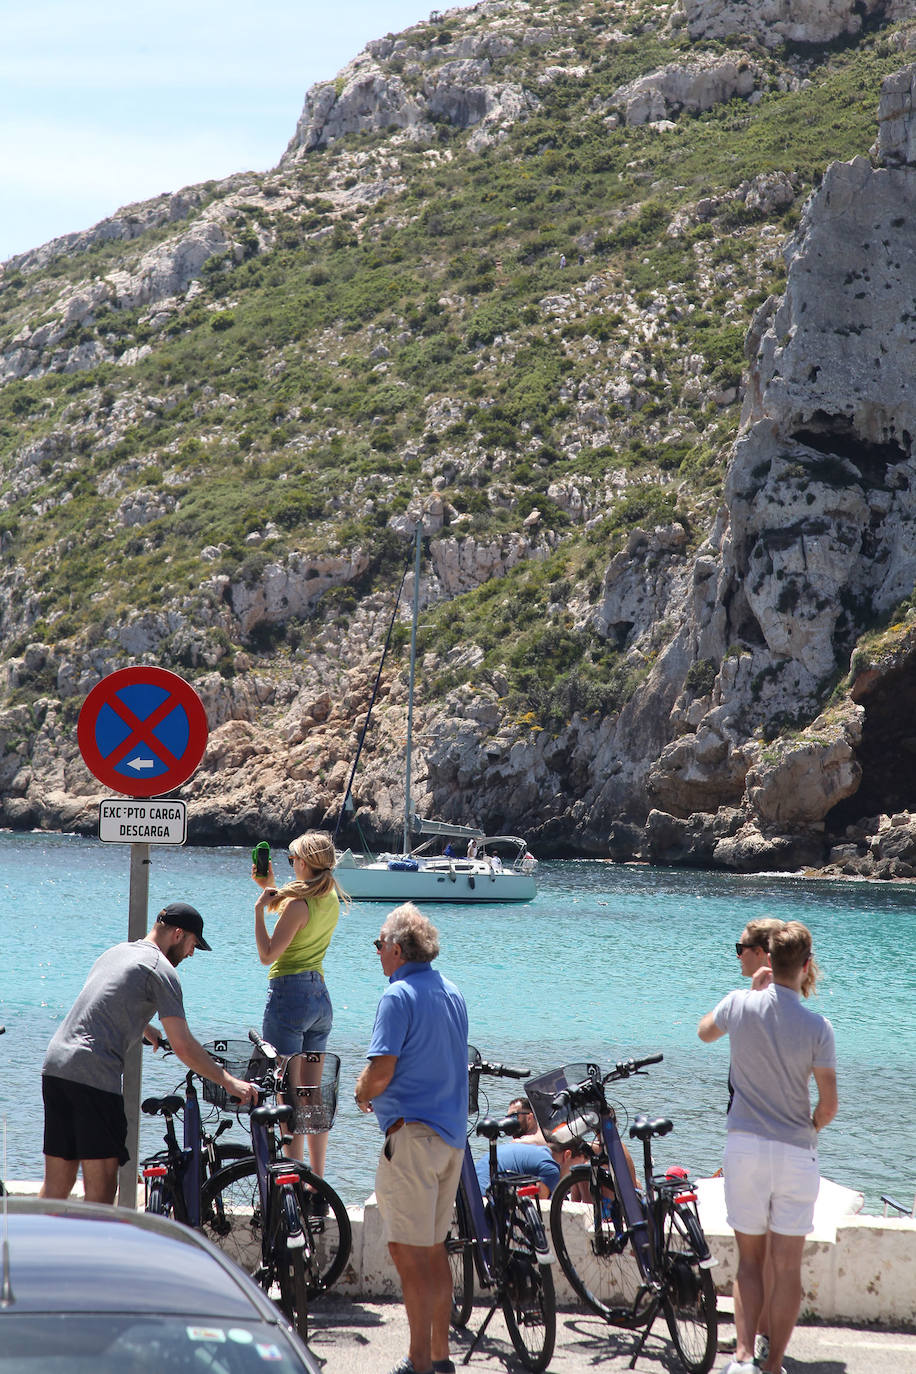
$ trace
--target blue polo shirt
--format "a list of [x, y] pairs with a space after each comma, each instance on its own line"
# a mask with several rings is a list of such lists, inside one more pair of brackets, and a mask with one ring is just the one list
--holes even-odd
[[[548, 1147], [512, 1140], [497, 1144], [497, 1160], [499, 1173], [515, 1173], [533, 1176], [546, 1185], [551, 1195], [560, 1179], [560, 1170]], [[482, 1192], [486, 1191], [490, 1184], [489, 1167], [489, 1152], [474, 1164]]]
[[453, 1147], [463, 1148], [466, 1141], [468, 1098], [467, 1048], [468, 1022], [466, 1005], [458, 988], [426, 962], [406, 962], [392, 974], [378, 1006], [367, 1059], [391, 1054], [398, 1058], [393, 1078], [387, 1089], [372, 1100], [379, 1127], [384, 1131], [399, 1118], [426, 1124]]

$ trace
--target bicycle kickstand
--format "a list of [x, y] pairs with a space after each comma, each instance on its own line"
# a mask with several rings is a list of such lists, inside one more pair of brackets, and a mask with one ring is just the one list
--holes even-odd
[[469, 1361], [486, 1330], [492, 1318], [500, 1304], [498, 1295], [494, 1300], [483, 1322], [472, 1341], [462, 1360], [462, 1364], [466, 1365]]
[[629, 1368], [633, 1369], [651, 1332], [658, 1310], [657, 1305], [643, 1328], [629, 1363]]

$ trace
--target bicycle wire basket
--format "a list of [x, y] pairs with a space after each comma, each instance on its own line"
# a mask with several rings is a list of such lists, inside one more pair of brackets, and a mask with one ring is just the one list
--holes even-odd
[[577, 1113], [575, 1108], [572, 1120], [568, 1108], [556, 1109], [551, 1104], [558, 1093], [587, 1079], [601, 1079], [601, 1071], [596, 1064], [580, 1062], [569, 1064], [527, 1081], [524, 1086], [531, 1107], [545, 1140], [562, 1144], [568, 1142], [571, 1138], [591, 1134], [601, 1125], [596, 1112]]
[[[246, 1038], [216, 1039], [203, 1046], [209, 1053], [231, 1076], [263, 1086], [271, 1068], [271, 1061]], [[202, 1093], [204, 1101], [223, 1110], [237, 1106], [223, 1086], [208, 1079], [202, 1079]]]
[[326, 1052], [306, 1052], [290, 1056], [285, 1066], [279, 1091], [285, 1101], [292, 1103], [295, 1112], [289, 1127], [293, 1134], [317, 1134], [330, 1130], [336, 1116], [340, 1070], [340, 1060], [337, 1055]]

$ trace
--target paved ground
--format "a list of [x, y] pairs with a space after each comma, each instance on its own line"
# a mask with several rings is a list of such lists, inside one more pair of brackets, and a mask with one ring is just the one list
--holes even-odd
[[[313, 1308], [311, 1348], [322, 1363], [324, 1374], [386, 1374], [407, 1350], [407, 1326], [401, 1305], [391, 1302], [352, 1301], [331, 1294]], [[916, 1333], [808, 1325], [797, 1327], [785, 1363], [787, 1374], [916, 1374]], [[555, 1374], [613, 1374], [628, 1369], [634, 1343], [633, 1337], [579, 1311], [558, 1313], [556, 1352], [548, 1369]], [[497, 1314], [467, 1367], [470, 1374], [515, 1374], [523, 1368], [517, 1363], [501, 1314]], [[660, 1319], [636, 1364], [636, 1374], [672, 1374], [681, 1370]], [[724, 1367], [734, 1342], [734, 1328], [728, 1311], [720, 1313], [720, 1353], [713, 1370]], [[458, 1367], [472, 1337], [466, 1334], [453, 1339], [452, 1357]], [[469, 1331], [475, 1332], [487, 1311], [479, 1302], [472, 1316]]]

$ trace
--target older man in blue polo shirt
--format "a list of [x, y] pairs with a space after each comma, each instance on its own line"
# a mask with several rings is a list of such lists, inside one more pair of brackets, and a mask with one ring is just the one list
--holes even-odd
[[466, 1137], [468, 1013], [460, 991], [430, 965], [440, 951], [437, 931], [411, 902], [389, 914], [375, 943], [388, 984], [380, 1000], [365, 1067], [356, 1082], [355, 1101], [363, 1112], [374, 1110], [385, 1139], [375, 1179], [377, 1199], [392, 1259], [401, 1282], [410, 1335], [410, 1349], [391, 1374], [447, 1374], [455, 1368], [447, 1353], [453, 1279], [444, 1245], [456, 1195]]

